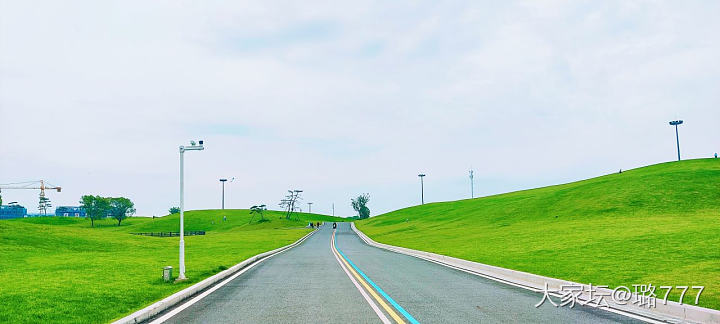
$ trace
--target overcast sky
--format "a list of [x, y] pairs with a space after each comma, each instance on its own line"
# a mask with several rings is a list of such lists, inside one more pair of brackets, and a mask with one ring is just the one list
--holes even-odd
[[[48, 194], [55, 205], [76, 205], [82, 194], [129, 197], [135, 202], [139, 215], [163, 215], [179, 201], [179, 146], [193, 139], [205, 139], [206, 151], [186, 153], [186, 209], [220, 208], [220, 177], [235, 178], [226, 188], [226, 208], [245, 208], [262, 202], [275, 209], [287, 189], [304, 189], [305, 202], [314, 202], [313, 211], [330, 214], [332, 202], [338, 215], [351, 216], [350, 198], [368, 192], [372, 215], [420, 203], [419, 172], [425, 173], [425, 202], [462, 199], [470, 197], [469, 168], [475, 169], [475, 193], [485, 195], [566, 182], [676, 159], [675, 134], [668, 121], [681, 118], [680, 139], [683, 158], [709, 157], [720, 149], [720, 1], [470, 1], [466, 3], [426, 1], [288, 1], [0, 1], [0, 183], [45, 179], [64, 188], [62, 192]], [[38, 191], [4, 190], [3, 201], [18, 201], [36, 213]]]

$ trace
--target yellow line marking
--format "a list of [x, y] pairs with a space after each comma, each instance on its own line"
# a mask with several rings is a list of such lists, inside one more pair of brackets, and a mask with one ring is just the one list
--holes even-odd
[[[383, 324], [391, 324], [391, 322], [368, 294], [361, 286], [353, 276], [347, 269], [340, 259], [340, 256], [333, 252], [334, 257], [344, 272], [352, 282], [356, 288], [378, 316]], [[330, 243], [332, 252], [332, 239]]]
[[391, 308], [387, 304], [366, 282], [347, 262], [335, 249], [335, 234], [333, 231], [332, 242], [333, 253], [339, 256], [340, 259], [355, 277], [365, 288], [378, 302], [388, 313], [397, 323], [405, 323], [405, 321]]

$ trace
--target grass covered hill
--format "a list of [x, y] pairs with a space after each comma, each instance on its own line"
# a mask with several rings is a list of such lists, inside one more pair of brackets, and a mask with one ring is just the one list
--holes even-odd
[[177, 214], [155, 219], [136, 217], [128, 218], [118, 228], [116, 220], [108, 219], [95, 222], [95, 228], [90, 228], [90, 220], [64, 217], [40, 217], [0, 221], [0, 323], [33, 322], [67, 322], [90, 323], [110, 322], [150, 304], [254, 255], [292, 243], [310, 231], [304, 227], [310, 221], [341, 221], [345, 219], [315, 214], [297, 213], [299, 220], [285, 220], [282, 212], [267, 211], [264, 216], [271, 221], [249, 223], [250, 217], [248, 210], [204, 210], [185, 212], [186, 231], [205, 230], [207, 235], [186, 237], [186, 264], [189, 281], [181, 283], [166, 283], [161, 280], [162, 266], [171, 265], [177, 277], [178, 261], [178, 237], [154, 237], [131, 235], [130, 232], [178, 232], [180, 219]]
[[[358, 228], [379, 242], [442, 254], [493, 265], [587, 284], [616, 286], [651, 283], [656, 286], [705, 286], [698, 305], [720, 310], [720, 174], [720, 159], [699, 159], [659, 164], [571, 183], [474, 199], [429, 204], [402, 209], [357, 222]], [[693, 303], [697, 290], [688, 291], [684, 303]], [[679, 300], [679, 290], [673, 290], [670, 300]]]

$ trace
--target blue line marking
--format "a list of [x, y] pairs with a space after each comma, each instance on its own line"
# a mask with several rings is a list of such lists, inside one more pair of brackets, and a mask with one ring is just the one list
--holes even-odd
[[348, 263], [372, 286], [387, 300], [400, 312], [413, 324], [420, 324], [417, 320], [405, 310], [388, 295], [378, 286], [359, 269], [349, 258], [345, 256], [341, 250], [336, 245], [335, 248]]

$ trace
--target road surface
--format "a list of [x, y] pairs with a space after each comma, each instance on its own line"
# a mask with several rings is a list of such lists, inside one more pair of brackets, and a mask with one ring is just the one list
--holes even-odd
[[542, 294], [507, 285], [423, 260], [366, 245], [350, 228], [348, 223], [339, 223], [334, 234], [331, 224], [327, 224], [300, 245], [264, 261], [187, 308], [179, 307], [166, 323], [393, 323], [397, 322], [416, 323], [499, 323], [518, 322], [551, 323], [635, 323], [633, 319], [591, 307], [555, 307], [547, 302], [539, 308], [534, 307], [542, 298]]

